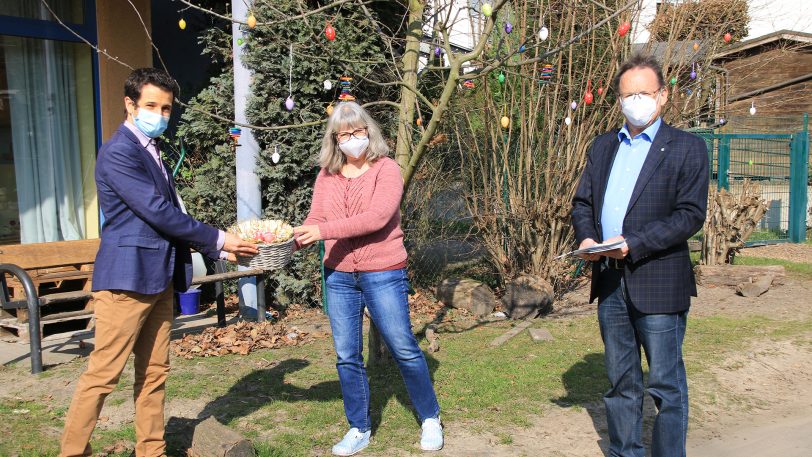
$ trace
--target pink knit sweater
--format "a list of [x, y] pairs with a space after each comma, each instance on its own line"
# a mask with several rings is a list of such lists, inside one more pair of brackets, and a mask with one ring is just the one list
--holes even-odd
[[400, 204], [403, 191], [403, 182], [398, 164], [390, 158], [381, 158], [361, 175], [355, 178], [346, 178], [341, 173], [331, 174], [324, 169], [320, 171], [315, 183], [310, 212], [303, 225], [317, 224], [325, 244], [324, 266], [336, 270], [346, 272], [381, 270], [405, 261], [407, 256], [403, 241], [403, 233], [400, 226]]

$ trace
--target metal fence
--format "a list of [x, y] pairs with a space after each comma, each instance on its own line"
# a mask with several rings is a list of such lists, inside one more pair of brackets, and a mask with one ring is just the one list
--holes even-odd
[[764, 242], [801, 242], [805, 240], [810, 199], [808, 115], [790, 117], [770, 117], [760, 118], [755, 116], [730, 118], [718, 129], [697, 129], [693, 132], [703, 137], [708, 145], [711, 162], [710, 177], [712, 183], [733, 193], [739, 192], [745, 179], [757, 182], [761, 185], [762, 198], [767, 201], [768, 209], [757, 228], [748, 240], [749, 244]]

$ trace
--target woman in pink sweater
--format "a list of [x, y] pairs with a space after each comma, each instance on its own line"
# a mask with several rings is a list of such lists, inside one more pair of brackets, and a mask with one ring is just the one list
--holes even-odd
[[351, 428], [340, 442], [331, 448], [334, 455], [349, 456], [368, 446], [371, 432], [369, 386], [362, 354], [362, 324], [365, 306], [397, 363], [422, 426], [421, 447], [425, 450], [440, 450], [444, 444], [438, 404], [425, 358], [412, 332], [409, 314], [407, 291], [406, 254], [400, 222], [400, 206], [403, 184], [398, 164], [387, 156], [389, 151], [377, 124], [361, 106], [353, 102], [344, 102], [336, 107], [328, 122], [320, 153], [321, 170], [316, 180], [310, 211], [303, 225], [294, 229], [298, 245], [305, 246], [321, 240], [325, 241], [325, 277], [328, 311], [337, 357], [337, 366], [346, 416]]

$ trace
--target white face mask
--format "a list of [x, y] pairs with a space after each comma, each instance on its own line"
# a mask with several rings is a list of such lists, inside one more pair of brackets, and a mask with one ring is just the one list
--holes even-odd
[[348, 140], [338, 144], [341, 151], [345, 154], [354, 158], [358, 158], [365, 152], [369, 145], [369, 141], [368, 137], [360, 138], [360, 139], [353, 136]]
[[[657, 110], [657, 99], [643, 95], [635, 95], [621, 101], [622, 111], [628, 122], [631, 126], [638, 127], [644, 127], [652, 120]], [[657, 96], [659, 98], [659, 91]]]

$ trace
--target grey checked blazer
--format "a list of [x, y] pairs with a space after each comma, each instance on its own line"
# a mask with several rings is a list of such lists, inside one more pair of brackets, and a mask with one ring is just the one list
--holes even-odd
[[[644, 313], [669, 313], [687, 310], [690, 305], [690, 296], [696, 296], [696, 286], [688, 249], [687, 240], [701, 228], [706, 217], [709, 177], [709, 163], [706, 143], [699, 137], [672, 127], [663, 122], [655, 137], [635, 185], [623, 224], [623, 234], [629, 248], [623, 273], [630, 301], [637, 310]], [[573, 199], [572, 218], [578, 244], [588, 237], [600, 242], [602, 234], [600, 216], [609, 175], [619, 145], [617, 130], [597, 137], [588, 154], [587, 163]], [[591, 302], [599, 295], [598, 284], [602, 270], [601, 262], [593, 262]]]

